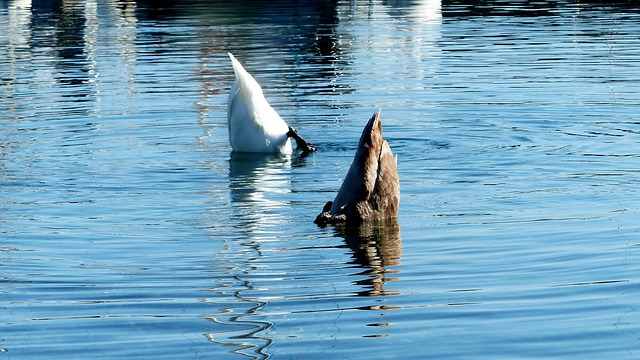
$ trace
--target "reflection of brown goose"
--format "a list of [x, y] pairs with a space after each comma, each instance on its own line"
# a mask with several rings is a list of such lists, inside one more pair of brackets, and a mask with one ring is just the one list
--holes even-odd
[[367, 274], [369, 278], [357, 280], [356, 284], [366, 288], [357, 295], [370, 296], [394, 295], [400, 292], [386, 288], [386, 284], [398, 279], [393, 275], [400, 272], [399, 266], [402, 255], [402, 242], [399, 223], [397, 219], [378, 221], [369, 221], [356, 224], [336, 224], [335, 229], [336, 234], [343, 237], [346, 244], [353, 252], [353, 263], [360, 265], [366, 271], [357, 273], [357, 275]]
[[339, 191], [333, 202], [328, 202], [324, 207], [322, 213], [318, 215], [314, 222], [320, 224], [390, 219], [396, 217], [399, 207], [400, 193], [399, 176], [397, 172], [397, 158], [393, 156], [392, 152], [388, 144], [382, 137], [382, 125], [380, 117], [380, 110], [372, 116], [363, 130], [354, 159]]
[[344, 238], [347, 246], [353, 250], [355, 261], [362, 266], [377, 270], [385, 271], [389, 267], [399, 265], [402, 254], [402, 242], [400, 226], [397, 219], [390, 219], [379, 221], [370, 221], [357, 224], [337, 224], [335, 227], [336, 234]]

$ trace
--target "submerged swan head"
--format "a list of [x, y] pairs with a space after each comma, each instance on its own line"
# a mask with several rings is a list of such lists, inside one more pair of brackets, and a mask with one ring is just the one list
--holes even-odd
[[359, 141], [357, 150], [349, 170], [334, 201], [329, 201], [315, 220], [315, 224], [321, 224], [345, 222], [358, 222], [372, 220], [381, 220], [395, 218], [399, 209], [400, 193], [399, 176], [397, 172], [397, 159], [393, 154], [387, 142], [382, 137], [382, 125], [380, 117], [380, 110], [374, 114], [365, 127]]
[[229, 92], [227, 115], [230, 145], [234, 151], [241, 152], [274, 153], [283, 153], [287, 154], [292, 152], [290, 137], [296, 139], [297, 146], [305, 152], [314, 151], [315, 148], [302, 139], [294, 129], [289, 127], [267, 101], [259, 84], [244, 68], [231, 53], [228, 53], [235, 73], [235, 80]]

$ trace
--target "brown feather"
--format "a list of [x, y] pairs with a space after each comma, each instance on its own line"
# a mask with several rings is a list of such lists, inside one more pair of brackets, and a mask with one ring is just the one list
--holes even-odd
[[377, 111], [366, 125], [360, 138], [357, 150], [348, 172], [334, 201], [327, 212], [325, 208], [316, 219], [316, 223], [361, 221], [389, 219], [396, 217], [399, 208], [400, 194], [399, 177], [397, 171], [397, 161], [388, 144], [382, 137], [382, 125], [380, 117], [380, 111]]

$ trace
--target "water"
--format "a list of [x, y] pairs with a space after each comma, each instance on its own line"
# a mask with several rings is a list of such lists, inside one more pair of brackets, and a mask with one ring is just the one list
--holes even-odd
[[[56, 2], [0, 1], [0, 237], [0, 357], [9, 359], [48, 358], [284, 359], [441, 358], [636, 358], [640, 357], [639, 254], [640, 124], [638, 86], [640, 80], [638, 8], [629, 3], [516, 2], [492, 1], [473, 7], [465, 1], [381, 2], [377, 1], [273, 2], [250, 5], [240, 1], [166, 2], [92, 0]], [[319, 227], [311, 223], [326, 201], [333, 199], [349, 166], [361, 129], [376, 108], [381, 107], [385, 135], [398, 158], [402, 192], [401, 209], [396, 222], [368, 224], [359, 228]], [[226, 96], [234, 77], [226, 52], [233, 52], [262, 85], [268, 98], [281, 115], [321, 150], [309, 156], [249, 156], [230, 152], [226, 122]]]

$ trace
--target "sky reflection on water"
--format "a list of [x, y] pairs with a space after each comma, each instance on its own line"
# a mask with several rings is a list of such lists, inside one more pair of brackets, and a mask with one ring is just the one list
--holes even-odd
[[[161, 358], [233, 357], [240, 358], [434, 358], [635, 358], [640, 352], [637, 297], [639, 196], [637, 84], [640, 80], [638, 7], [631, 2], [491, 1], [484, 6], [470, 1], [278, 1], [251, 3], [243, 1], [23, 1], [0, 1], [0, 28], [9, 29], [0, 38], [0, 259], [2, 326], [0, 357]], [[338, 189], [352, 158], [363, 125], [377, 106], [382, 106], [385, 135], [397, 157], [403, 190], [398, 221], [351, 227], [318, 227], [311, 222]], [[234, 75], [225, 52], [233, 52], [262, 85], [269, 100], [282, 116], [321, 149], [310, 156], [272, 156], [232, 154], [227, 140], [226, 97]]]

